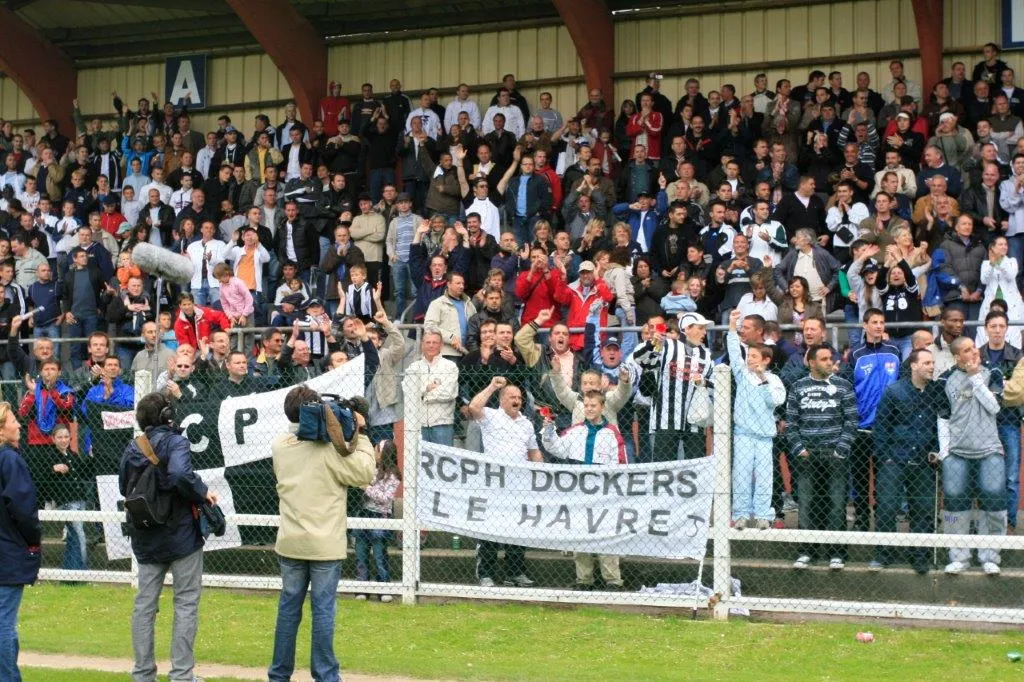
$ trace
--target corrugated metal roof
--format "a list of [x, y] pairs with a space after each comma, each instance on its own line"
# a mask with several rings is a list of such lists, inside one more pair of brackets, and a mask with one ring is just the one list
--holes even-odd
[[80, 29], [96, 28], [120, 24], [207, 16], [205, 12], [157, 8], [92, 2], [61, 0], [37, 0], [18, 10], [19, 16], [38, 29], [45, 31], [61, 28]]

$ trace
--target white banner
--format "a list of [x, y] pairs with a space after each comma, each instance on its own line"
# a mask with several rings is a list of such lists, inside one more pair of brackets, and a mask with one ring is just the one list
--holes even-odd
[[704, 559], [711, 517], [713, 466], [712, 457], [655, 464], [592, 466], [558, 465], [532, 462], [512, 463], [460, 449], [421, 442], [419, 464], [417, 509], [420, 521], [425, 526], [470, 537], [521, 546], [616, 555], [645, 556], [672, 559]]
[[[219, 406], [218, 429], [225, 466], [235, 466], [271, 457], [270, 444], [274, 438], [287, 430], [289, 423], [284, 413], [284, 399], [293, 386], [277, 390], [226, 399]], [[322, 394], [334, 394], [344, 398], [364, 395], [365, 358], [360, 355], [338, 368], [308, 381], [306, 385]]]
[[[231, 487], [225, 479], [225, 468], [201, 470], [196, 472], [211, 490], [219, 496], [218, 504], [225, 515], [229, 516], [235, 513], [234, 502]], [[108, 560], [114, 560], [131, 558], [132, 554], [129, 538], [123, 534], [121, 522], [105, 521], [103, 527]], [[97, 476], [97, 484], [101, 511], [120, 511], [118, 506], [124, 497], [120, 494], [117, 475]], [[218, 537], [211, 534], [207, 539], [204, 549], [208, 551], [242, 546], [239, 528], [236, 524], [228, 522], [224, 536]]]

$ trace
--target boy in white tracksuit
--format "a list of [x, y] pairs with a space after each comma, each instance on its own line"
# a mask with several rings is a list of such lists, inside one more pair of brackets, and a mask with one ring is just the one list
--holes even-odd
[[735, 380], [735, 396], [733, 434], [733, 489], [732, 518], [736, 529], [746, 528], [750, 516], [754, 517], [757, 528], [767, 530], [775, 516], [771, 508], [773, 439], [776, 434], [774, 410], [785, 402], [786, 391], [779, 377], [767, 371], [772, 355], [769, 347], [758, 344], [749, 346], [744, 359], [736, 326], [741, 314], [737, 309], [730, 314], [727, 344], [730, 364]]
[[[546, 417], [542, 431], [542, 444], [554, 456], [567, 460], [574, 460], [587, 465], [623, 464], [627, 462], [623, 438], [617, 427], [609, 423], [602, 413], [605, 405], [605, 395], [600, 391], [587, 391], [583, 400], [584, 421], [571, 426], [560, 435], [556, 433], [554, 421]], [[592, 590], [594, 586], [594, 558], [598, 560], [606, 589], [614, 592], [623, 588], [618, 556], [574, 552], [577, 588], [586, 591]]]

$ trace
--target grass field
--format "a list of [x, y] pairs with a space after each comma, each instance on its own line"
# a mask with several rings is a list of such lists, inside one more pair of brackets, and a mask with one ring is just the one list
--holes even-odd
[[[339, 603], [336, 646], [345, 671], [429, 678], [508, 680], [650, 680], [937, 679], [999, 680], [1024, 679], [1024, 664], [1007, 663], [1006, 652], [1024, 648], [1021, 632], [982, 633], [932, 629], [888, 628], [864, 624], [814, 623], [760, 623], [735, 619], [725, 623], [690, 620], [690, 615], [653, 617], [587, 608], [560, 609], [539, 606], [474, 604], [423, 605], [408, 607], [344, 599]], [[127, 587], [101, 585], [77, 587], [43, 584], [26, 591], [21, 614], [21, 647], [27, 651], [127, 658], [131, 656], [129, 622], [133, 592]], [[261, 667], [267, 664], [271, 652], [276, 609], [276, 594], [210, 590], [203, 593], [197, 661]], [[126, 676], [33, 670], [25, 678], [30, 682], [123, 680]], [[158, 622], [158, 656], [167, 658], [172, 607], [167, 589]], [[301, 668], [308, 660], [308, 605], [299, 639], [297, 660]], [[858, 644], [853, 637], [860, 629], [872, 629], [877, 640], [872, 644]]]

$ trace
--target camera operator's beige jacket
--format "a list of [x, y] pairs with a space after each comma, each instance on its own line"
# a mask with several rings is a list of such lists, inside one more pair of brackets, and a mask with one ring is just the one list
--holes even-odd
[[377, 471], [373, 447], [365, 434], [357, 436], [354, 450], [346, 457], [340, 456], [331, 443], [299, 440], [293, 432], [277, 437], [272, 444], [272, 460], [277, 483], [281, 519], [275, 549], [280, 556], [299, 560], [322, 561], [340, 560], [346, 558], [347, 504], [347, 487], [364, 488], [371, 484]]

